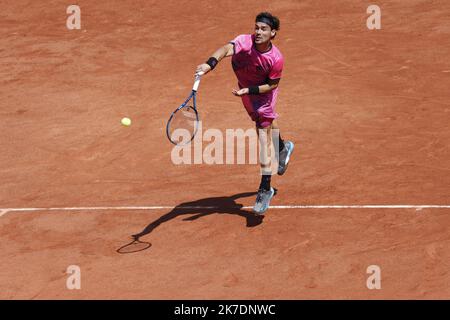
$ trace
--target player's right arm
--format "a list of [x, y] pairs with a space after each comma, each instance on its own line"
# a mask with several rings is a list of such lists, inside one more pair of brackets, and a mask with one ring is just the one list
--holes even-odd
[[213, 69], [223, 58], [230, 56], [232, 56], [234, 52], [234, 46], [232, 43], [228, 43], [217, 50], [213, 53], [207, 61], [206, 63], [201, 64], [197, 66], [196, 73], [202, 72], [207, 73]]

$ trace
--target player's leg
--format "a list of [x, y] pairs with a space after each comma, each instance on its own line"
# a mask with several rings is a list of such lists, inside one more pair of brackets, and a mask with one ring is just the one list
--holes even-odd
[[278, 175], [282, 175], [286, 172], [290, 158], [291, 155], [294, 149], [294, 143], [291, 141], [284, 141], [281, 136], [279, 127], [275, 120], [274, 120], [272, 124], [272, 128], [273, 130], [277, 130], [278, 140], [278, 158], [277, 156], [278, 162]]
[[275, 159], [273, 152], [276, 150], [272, 148], [273, 139], [272, 119], [261, 119], [256, 122], [256, 129], [258, 133], [258, 138], [260, 150], [260, 158], [261, 180], [254, 208], [254, 212], [258, 214], [264, 214], [269, 207], [270, 201], [277, 191], [271, 186], [272, 166]]
[[277, 120], [273, 119], [271, 126], [271, 136], [273, 140], [274, 146], [276, 148], [278, 147], [277, 159], [278, 161], [278, 175], [282, 175], [286, 172], [290, 157], [294, 149], [294, 143], [291, 141], [284, 141], [281, 136], [280, 129], [278, 125]]
[[294, 143], [291, 141], [284, 141], [281, 136], [279, 127], [275, 119], [278, 116], [275, 111], [276, 99], [277, 94], [275, 94], [270, 100], [266, 100], [259, 98], [254, 98], [250, 96], [243, 96], [242, 99], [245, 107], [252, 119], [254, 121], [261, 126], [271, 125], [271, 128], [276, 132], [275, 136], [277, 136], [275, 143], [278, 147], [277, 159], [278, 161], [278, 175], [282, 175], [286, 172], [290, 157], [294, 149]]
[[[275, 119], [277, 116], [274, 110], [275, 102], [276, 98], [268, 102], [251, 96], [246, 95], [242, 97], [243, 104], [249, 115], [256, 124], [259, 140], [261, 140], [260, 130], [265, 133], [266, 143], [260, 144], [260, 150], [267, 151], [271, 150], [272, 142], [274, 142], [274, 148], [276, 159], [278, 162], [277, 174], [283, 175], [286, 170], [290, 155], [293, 149], [293, 143], [289, 141], [284, 142], [279, 133], [279, 128]], [[262, 214], [268, 209], [271, 198], [275, 195], [277, 189], [271, 188], [272, 162], [266, 163], [261, 162], [261, 181], [254, 209], [254, 213]], [[269, 160], [274, 160], [273, 156], [267, 158]], [[265, 109], [265, 113], [261, 112], [261, 109]], [[261, 145], [265, 145], [265, 148], [261, 148]]]

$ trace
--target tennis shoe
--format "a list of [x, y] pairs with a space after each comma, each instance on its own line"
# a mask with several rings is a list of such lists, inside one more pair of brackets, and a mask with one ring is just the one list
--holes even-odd
[[290, 157], [294, 149], [294, 143], [290, 141], [286, 141], [284, 144], [284, 148], [279, 152], [279, 154], [278, 175], [282, 175], [286, 172]]
[[254, 213], [258, 215], [262, 215], [266, 212], [269, 207], [270, 201], [276, 193], [276, 189], [272, 188], [271, 186], [270, 190], [259, 189], [257, 195], [255, 204], [253, 210]]

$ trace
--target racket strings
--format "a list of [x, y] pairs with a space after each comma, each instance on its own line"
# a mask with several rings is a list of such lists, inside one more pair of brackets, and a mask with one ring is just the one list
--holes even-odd
[[171, 142], [178, 145], [187, 144], [192, 140], [198, 129], [199, 125], [198, 113], [196, 111], [192, 106], [184, 106], [184, 107], [176, 111], [173, 115], [169, 123], [168, 130], [168, 136]]

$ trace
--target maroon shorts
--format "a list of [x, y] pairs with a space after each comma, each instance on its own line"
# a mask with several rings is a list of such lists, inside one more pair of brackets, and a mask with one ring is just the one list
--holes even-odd
[[255, 121], [256, 125], [261, 128], [265, 128], [271, 125], [274, 119], [278, 117], [274, 109], [276, 100], [277, 92], [273, 92], [273, 94], [269, 95], [245, 95], [241, 97], [245, 108], [247, 112], [253, 121]]

